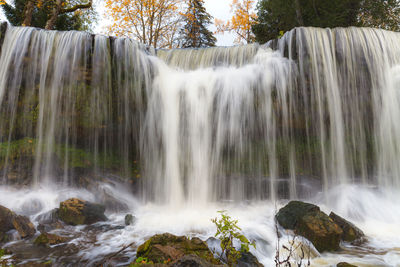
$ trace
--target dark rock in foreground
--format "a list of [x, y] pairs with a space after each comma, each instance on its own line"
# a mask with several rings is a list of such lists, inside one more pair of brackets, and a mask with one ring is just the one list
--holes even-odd
[[329, 216], [334, 222], [340, 226], [343, 231], [341, 238], [343, 241], [350, 242], [357, 245], [363, 243], [366, 239], [364, 234], [361, 229], [360, 229], [350, 222], [332, 212], [331, 212]]
[[335, 251], [339, 249], [339, 246], [343, 232], [341, 228], [327, 215], [321, 211], [319, 207], [315, 205], [298, 201], [292, 201], [280, 210], [276, 216], [276, 218], [279, 224], [286, 229], [291, 229], [297, 234], [305, 237], [311, 242], [319, 252], [330, 251]]
[[105, 208], [103, 205], [81, 200], [76, 198], [72, 198], [60, 203], [60, 207], [58, 211], [58, 215], [61, 220], [66, 223], [72, 225], [92, 224], [101, 221], [106, 221], [108, 217], [104, 216]]
[[357, 267], [357, 266], [344, 262], [340, 262], [342, 263], [339, 263], [335, 266], [340, 267]]
[[16, 214], [4, 206], [0, 206], [0, 242], [7, 241], [6, 231], [7, 232], [11, 230], [16, 230], [22, 238], [32, 237], [36, 231], [34, 226], [27, 217]]
[[[142, 257], [155, 264], [160, 263], [166, 263], [181, 264], [179, 266], [204, 266], [202, 265], [190, 265], [191, 263], [195, 264], [195, 262], [199, 263], [205, 261], [208, 265], [206, 266], [211, 266], [221, 264], [218, 260], [214, 258], [213, 254], [210, 250], [205, 242], [196, 237], [189, 239], [183, 236], [177, 236], [168, 233], [155, 235], [148, 240], [137, 249], [137, 257]], [[201, 259], [201, 260], [194, 258], [183, 258], [189, 255], [193, 255]]]
[[249, 252], [242, 252], [240, 257], [237, 262], [237, 267], [263, 267], [263, 266], [254, 255]]
[[194, 255], [185, 255], [172, 265], [172, 267], [207, 267], [222, 266], [220, 265], [215, 265], [203, 259], [198, 256]]

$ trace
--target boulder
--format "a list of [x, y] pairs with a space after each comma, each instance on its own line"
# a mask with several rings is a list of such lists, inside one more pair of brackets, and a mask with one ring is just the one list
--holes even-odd
[[330, 251], [335, 251], [339, 249], [339, 246], [343, 232], [341, 228], [327, 215], [321, 211], [319, 207], [315, 205], [298, 201], [292, 201], [280, 210], [276, 216], [278, 223], [284, 228], [294, 230], [295, 234], [300, 235], [308, 239], [315, 247], [319, 252]]
[[34, 243], [35, 245], [48, 247], [59, 244], [69, 241], [69, 238], [64, 237], [53, 234], [43, 232], [35, 239]]
[[55, 229], [63, 229], [65, 224], [59, 219], [58, 212], [59, 209], [54, 209], [42, 214], [40, 214], [37, 218], [37, 220], [39, 224], [37, 228], [39, 232], [40, 231], [43, 232], [47, 232], [51, 231]]
[[60, 203], [60, 207], [58, 211], [58, 215], [61, 220], [66, 223], [72, 225], [92, 224], [101, 221], [106, 221], [107, 217], [104, 215], [105, 209], [104, 205], [89, 202], [75, 198], [72, 198]]
[[249, 252], [242, 252], [237, 262], [237, 267], [263, 267], [263, 266], [254, 255]]
[[27, 217], [16, 214], [4, 206], [0, 206], [0, 242], [5, 240], [7, 236], [6, 233], [11, 230], [16, 230], [22, 238], [32, 237], [36, 231], [34, 226]]
[[155, 235], [145, 242], [144, 244], [140, 245], [137, 251], [137, 257], [142, 257], [148, 259], [148, 261], [155, 263], [161, 263], [176, 262], [182, 258], [186, 255], [195, 255], [204, 260], [209, 264], [221, 264], [218, 260], [214, 258], [213, 254], [210, 250], [205, 242], [196, 237], [189, 239], [184, 236], [177, 236], [167, 233]]
[[14, 227], [18, 232], [21, 237], [21, 238], [32, 237], [35, 233], [36, 231], [34, 225], [30, 222], [29, 218], [28, 218], [24, 216], [17, 215], [12, 219], [12, 223]]
[[173, 262], [172, 267], [210, 267], [223, 266], [221, 265], [216, 265], [209, 262], [203, 259], [198, 256], [194, 255], [185, 255], [174, 263]]
[[354, 244], [359, 244], [364, 243], [366, 239], [364, 234], [361, 229], [360, 229], [350, 222], [332, 212], [331, 212], [329, 216], [336, 224], [340, 226], [343, 231], [343, 233], [341, 237], [342, 240], [347, 242], [351, 242]]
[[335, 266], [340, 267], [357, 267], [357, 266], [350, 264], [346, 262], [343, 262], [339, 263]]
[[127, 214], [125, 217], [125, 225], [133, 225], [135, 221], [135, 217], [131, 214]]

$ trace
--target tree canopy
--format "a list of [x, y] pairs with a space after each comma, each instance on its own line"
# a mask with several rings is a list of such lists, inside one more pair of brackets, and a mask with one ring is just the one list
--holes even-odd
[[252, 29], [256, 37], [256, 41], [263, 43], [267, 41], [278, 37], [281, 31], [285, 32], [293, 28], [300, 26], [328, 27], [331, 28], [338, 27], [359, 26], [374, 27], [398, 31], [400, 24], [400, 4], [398, 0], [331, 0], [327, 1], [323, 0], [260, 0], [257, 5], [258, 17], [257, 24], [253, 25]]
[[252, 26], [256, 24], [257, 15], [253, 11], [255, 0], [233, 0], [231, 4], [231, 9], [233, 13], [232, 17], [229, 21], [225, 22], [217, 19], [215, 22], [217, 29], [217, 33], [234, 32], [236, 35], [235, 43], [250, 43], [254, 41], [255, 37], [252, 31]]
[[182, 18], [179, 11], [181, 10], [183, 0], [106, 0], [106, 14], [111, 18], [112, 23], [107, 30], [109, 34], [113, 34], [117, 36], [123, 36], [135, 39], [149, 46], [156, 48], [173, 48], [179, 46], [179, 31], [181, 27]]
[[184, 13], [182, 14], [183, 18], [183, 23], [184, 25], [181, 31], [182, 47], [186, 48], [191, 47], [197, 48], [204, 47], [210, 47], [215, 46], [217, 40], [216, 39], [211, 31], [207, 28], [211, 23], [212, 17], [205, 9], [203, 0], [188, 0], [186, 9]]
[[4, 1], [3, 2], [2, 8], [6, 17], [11, 24], [15, 26], [31, 26], [41, 28], [60, 30], [84, 30], [89, 31], [92, 23], [96, 20], [96, 14], [92, 8], [91, 10], [91, 1], [83, 4], [79, 2], [74, 1], [56, 0], [58, 1], [48, 0], [15, 0], [12, 6]]

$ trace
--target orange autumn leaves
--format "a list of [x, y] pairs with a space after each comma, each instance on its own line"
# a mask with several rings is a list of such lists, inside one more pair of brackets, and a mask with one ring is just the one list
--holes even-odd
[[[155, 48], [177, 48], [181, 43], [179, 39], [179, 33], [182, 28], [183, 16], [190, 20], [190, 16], [196, 16], [193, 14], [184, 12], [190, 0], [106, 0], [106, 14], [112, 22], [106, 29], [108, 34], [133, 38], [145, 44]], [[255, 0], [233, 0], [231, 6], [233, 14], [232, 19], [226, 22], [216, 19], [215, 25], [217, 29], [216, 33], [232, 32], [236, 34], [236, 43], [250, 43], [254, 41], [254, 36], [251, 30], [251, 26], [255, 23], [257, 17], [254, 11]]]
[[106, 14], [110, 17], [113, 22], [107, 29], [109, 34], [113, 34], [120, 36], [132, 37], [145, 44], [157, 48], [173, 48], [177, 38], [178, 38], [179, 26], [181, 19], [179, 13], [183, 0], [106, 0]]
[[255, 0], [233, 0], [231, 6], [233, 14], [232, 19], [226, 22], [216, 19], [215, 22], [217, 29], [217, 33], [232, 32], [236, 34], [237, 38], [235, 39], [235, 43], [241, 44], [242, 43], [250, 43], [255, 41], [255, 37], [251, 29], [252, 25], [256, 24], [257, 15], [255, 14], [254, 9]]

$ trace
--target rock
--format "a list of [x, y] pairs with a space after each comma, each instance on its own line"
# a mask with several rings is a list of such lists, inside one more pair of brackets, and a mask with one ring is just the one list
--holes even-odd
[[331, 212], [329, 216], [336, 224], [340, 226], [343, 231], [343, 233], [341, 237], [342, 240], [347, 242], [351, 242], [354, 244], [359, 244], [364, 243], [366, 239], [364, 234], [361, 229], [360, 229], [350, 222], [332, 212]]
[[280, 209], [276, 216], [276, 218], [278, 222], [282, 227], [286, 229], [290, 229], [294, 230], [299, 219], [306, 214], [314, 212], [318, 212], [321, 210], [318, 206], [311, 204], [299, 201], [292, 201], [284, 207]]
[[340, 267], [357, 267], [357, 266], [344, 262], [340, 262], [342, 263], [339, 263], [335, 266]]
[[76, 198], [72, 198], [60, 203], [60, 207], [58, 211], [58, 215], [61, 220], [66, 223], [72, 225], [92, 224], [101, 221], [106, 221], [107, 217], [104, 214], [106, 208], [102, 205], [85, 201]]
[[240, 257], [237, 262], [237, 267], [263, 267], [263, 266], [254, 255], [249, 252], [242, 252]]
[[135, 221], [135, 217], [131, 214], [127, 214], [125, 217], [125, 225], [133, 225]]
[[42, 232], [47, 232], [51, 231], [55, 229], [63, 229], [64, 227], [64, 223], [59, 219], [58, 212], [59, 209], [54, 209], [50, 211], [42, 214], [41, 214], [37, 217], [37, 221], [39, 222], [37, 229]]
[[18, 232], [20, 234], [21, 238], [32, 237], [35, 233], [36, 231], [34, 226], [27, 217], [18, 215], [17, 215], [13, 218], [12, 223], [14, 227]]
[[286, 229], [294, 230], [295, 234], [300, 235], [308, 239], [315, 247], [319, 252], [330, 251], [335, 251], [339, 249], [340, 240], [343, 233], [342, 229], [327, 215], [320, 211], [319, 207], [312, 204], [296, 201], [292, 201], [278, 212], [276, 218], [279, 224]]
[[171, 265], [174, 267], [210, 267], [221, 266], [223, 265], [218, 265], [212, 264], [203, 259], [198, 256], [194, 255], [185, 255], [174, 263]]
[[144, 244], [140, 245], [137, 251], [137, 257], [141, 257], [146, 258], [150, 261], [154, 263], [161, 263], [172, 262], [177, 261], [186, 255], [196, 255], [210, 264], [220, 264], [220, 262], [215, 258], [205, 242], [196, 237], [189, 239], [183, 236], [177, 236], [167, 233], [155, 235], [145, 242]]
[[17, 230], [21, 238], [25, 238], [30, 237], [34, 235], [36, 231], [34, 226], [27, 217], [16, 214], [4, 206], [0, 206], [0, 241], [4, 241], [7, 237], [6, 232], [14, 229]]
[[69, 241], [69, 238], [59, 236], [54, 234], [50, 234], [45, 232], [43, 232], [35, 239], [34, 243], [35, 245], [48, 247], [59, 244]]

